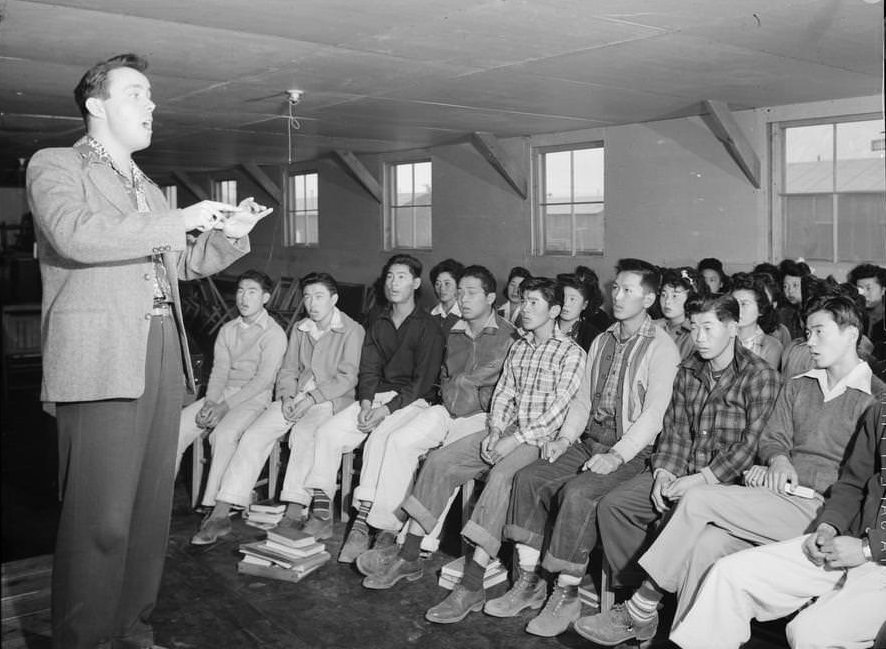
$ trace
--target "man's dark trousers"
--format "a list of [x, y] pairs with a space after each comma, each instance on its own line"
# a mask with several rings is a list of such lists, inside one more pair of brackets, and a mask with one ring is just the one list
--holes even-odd
[[167, 545], [172, 502], [176, 448], [184, 385], [180, 344], [174, 319], [170, 316], [152, 316], [146, 357], [145, 392], [138, 399], [119, 399], [58, 404], [60, 481], [63, 503], [54, 558], [52, 584], [53, 649], [126, 649], [152, 647], [153, 634], [147, 620], [153, 609], [160, 584]]

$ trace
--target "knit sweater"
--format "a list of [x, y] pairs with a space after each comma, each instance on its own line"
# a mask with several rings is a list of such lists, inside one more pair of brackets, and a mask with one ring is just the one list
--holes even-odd
[[775, 455], [784, 455], [789, 459], [797, 473], [800, 485], [808, 486], [824, 496], [836, 480], [850, 440], [858, 429], [865, 412], [886, 389], [886, 385], [871, 375], [866, 362], [853, 371], [865, 372], [870, 378], [871, 394], [849, 386], [844, 393], [826, 402], [817, 378], [806, 375], [797, 376], [785, 383], [778, 397], [773, 413], [762, 434], [758, 454], [762, 462], [767, 465]]

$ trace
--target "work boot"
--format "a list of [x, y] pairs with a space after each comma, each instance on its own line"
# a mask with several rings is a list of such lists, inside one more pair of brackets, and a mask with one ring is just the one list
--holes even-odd
[[572, 623], [581, 617], [581, 603], [577, 593], [577, 587], [572, 587], [571, 593], [564, 587], [556, 585], [540, 614], [529, 622], [525, 630], [529, 633], [544, 637], [554, 637], [566, 631]]
[[464, 619], [470, 612], [482, 610], [485, 602], [485, 590], [469, 591], [459, 583], [454, 588], [450, 594], [441, 602], [428, 610], [425, 617], [428, 621], [440, 624], [449, 624], [456, 623]]
[[510, 589], [503, 595], [487, 602], [484, 608], [484, 612], [494, 617], [513, 617], [526, 608], [536, 610], [542, 607], [546, 598], [546, 584], [535, 571], [525, 571], [518, 567], [518, 578]]

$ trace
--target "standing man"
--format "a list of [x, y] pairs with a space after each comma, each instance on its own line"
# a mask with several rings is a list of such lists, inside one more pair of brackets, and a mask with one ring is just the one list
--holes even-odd
[[192, 390], [194, 386], [181, 311], [177, 281], [217, 272], [250, 250], [247, 234], [258, 219], [271, 212], [247, 200], [239, 208], [206, 200], [184, 209], [169, 209], [161, 192], [132, 161], [132, 154], [150, 146], [154, 107], [144, 59], [127, 53], [93, 66], [73, 91], [88, 133], [71, 148], [44, 149], [32, 157], [27, 174], [28, 197], [35, 221], [43, 288], [43, 401], [56, 403], [59, 437], [60, 475], [63, 503], [53, 565], [52, 602], [53, 646], [57, 649], [152, 648], [154, 636], [147, 620], [154, 606], [164, 562], [172, 498], [183, 372]]

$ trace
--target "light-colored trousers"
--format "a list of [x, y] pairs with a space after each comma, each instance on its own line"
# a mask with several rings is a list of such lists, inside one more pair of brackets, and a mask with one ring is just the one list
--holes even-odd
[[679, 502], [673, 514], [655, 541], [638, 562], [642, 568], [664, 590], [677, 593], [678, 601], [674, 622], [678, 624], [688, 610], [707, 571], [721, 557], [758, 545], [787, 540], [803, 533], [817, 514], [824, 500], [818, 495], [811, 499], [779, 494], [766, 488], [728, 485], [700, 485], [688, 490]]
[[[202, 501], [203, 506], [213, 507], [224, 474], [237, 448], [239, 440], [244, 432], [261, 414], [268, 407], [268, 398], [266, 392], [230, 409], [209, 435], [212, 451], [210, 468]], [[195, 417], [206, 401], [204, 397], [183, 408], [181, 413], [176, 461], [176, 475], [180, 467], [181, 459], [186, 449], [201, 437], [205, 430], [197, 425]], [[227, 399], [240, 388], [227, 388], [222, 395]]]
[[870, 562], [844, 571], [816, 566], [803, 553], [802, 546], [808, 534], [790, 540], [745, 550], [720, 559], [709, 572], [691, 608], [670, 635], [670, 639], [684, 649], [736, 649], [750, 638], [750, 619], [766, 621], [783, 617], [801, 608], [814, 598], [818, 598], [816, 602], [801, 611], [787, 626], [788, 641], [793, 649], [811, 649], [839, 647], [846, 649], [859, 649], [870, 646], [886, 618], [886, 566]]
[[[331, 499], [335, 496], [336, 477], [341, 461], [342, 454], [352, 451], [365, 442], [359, 485], [354, 491], [354, 500], [374, 502], [381, 478], [381, 469], [384, 457], [385, 443], [389, 435], [406, 425], [417, 415], [428, 408], [427, 402], [421, 398], [413, 403], [390, 414], [369, 434], [360, 432], [356, 427], [361, 405], [357, 401], [344, 409], [320, 426], [317, 432], [313, 464], [302, 485], [292, 485], [293, 490], [300, 487], [307, 490], [320, 489]], [[396, 392], [390, 391], [374, 395], [373, 408], [384, 405], [396, 396]], [[400, 529], [398, 524], [394, 529]]]
[[290, 431], [289, 442], [290, 452], [280, 500], [310, 505], [312, 495], [303, 487], [305, 478], [313, 465], [317, 431], [322, 424], [333, 417], [332, 402], [325, 402], [311, 406], [299, 420], [293, 424], [285, 419], [282, 412], [282, 401], [274, 401], [249, 427], [242, 436], [223, 478], [216, 498], [221, 501], [245, 507], [249, 505], [251, 492], [277, 440]]

